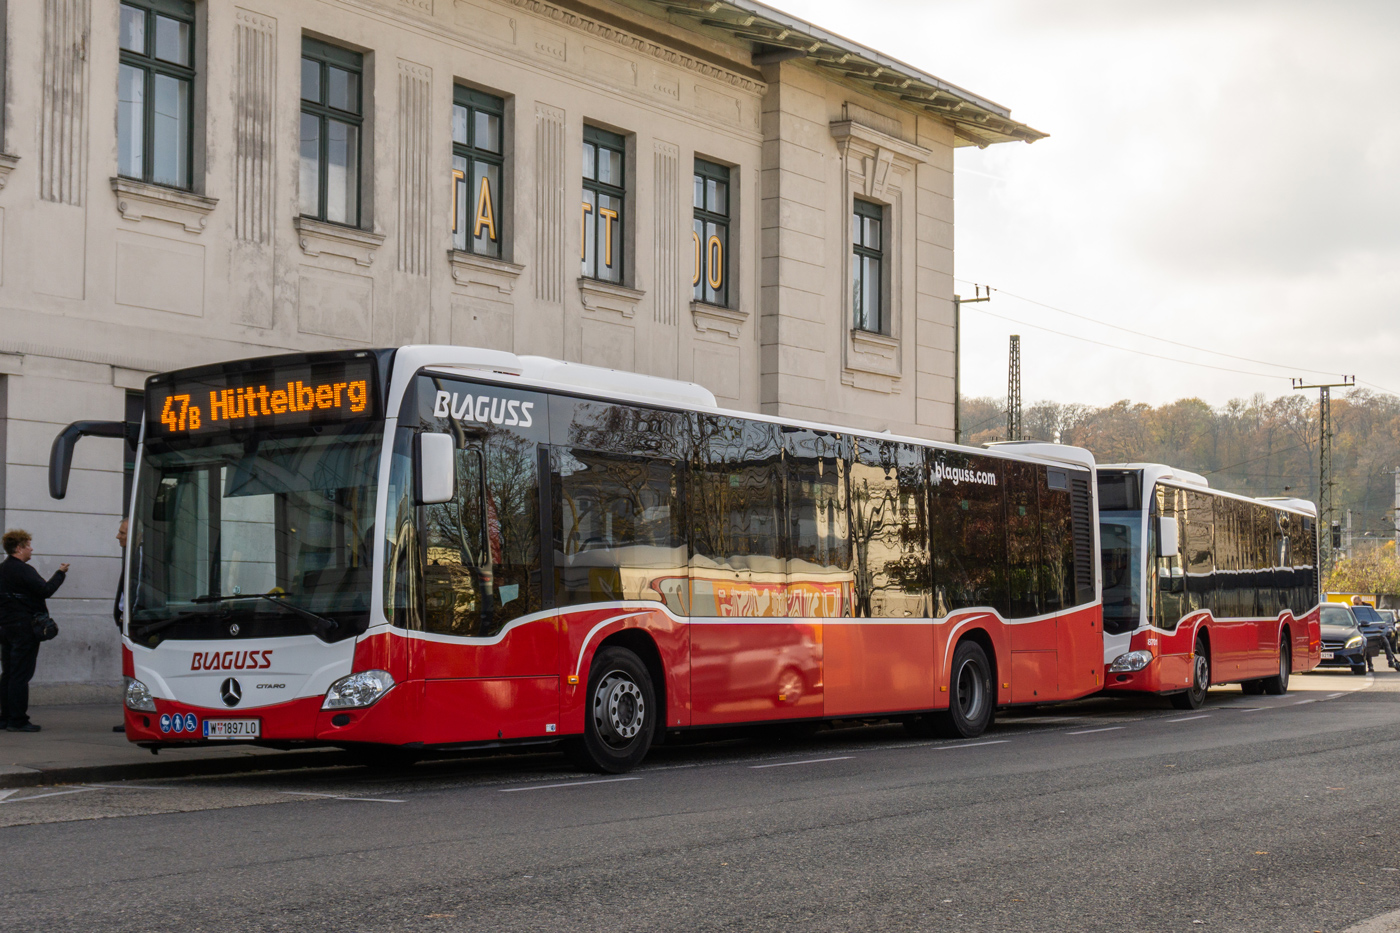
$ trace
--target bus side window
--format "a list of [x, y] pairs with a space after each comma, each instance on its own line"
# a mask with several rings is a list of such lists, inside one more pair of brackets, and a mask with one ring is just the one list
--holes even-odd
[[787, 467], [787, 516], [788, 530], [787, 588], [788, 616], [798, 618], [850, 616], [853, 600], [850, 513], [849, 509], [850, 439], [840, 435], [801, 428], [783, 428], [783, 441]]
[[1186, 504], [1186, 534], [1183, 547], [1183, 560], [1186, 571], [1186, 584], [1188, 607], [1192, 610], [1216, 610], [1216, 581], [1214, 552], [1215, 546], [1215, 499], [1211, 494], [1187, 489], [1184, 493]]
[[487, 615], [487, 600], [493, 588], [493, 564], [488, 555], [483, 523], [484, 505], [481, 450], [474, 446], [456, 451], [456, 498], [449, 502], [424, 507], [424, 630], [440, 634], [471, 636], [481, 634], [482, 621]]
[[680, 506], [680, 464], [674, 460], [627, 456], [584, 449], [553, 447], [551, 452], [554, 498], [554, 564], [556, 601], [561, 606], [628, 600], [662, 601], [677, 615], [686, 615], [685, 592], [687, 557], [682, 510]]
[[[1041, 546], [1041, 581], [1045, 611], [1056, 612], [1071, 608], [1076, 602], [1074, 564], [1074, 546], [1071, 498], [1068, 475], [1062, 470], [1039, 467], [1039, 495]], [[1104, 580], [1104, 589], [1108, 589], [1110, 581]]]
[[1006, 495], [1008, 556], [1009, 617], [1024, 618], [1039, 615], [1042, 611], [1040, 571], [1041, 521], [1037, 485], [1038, 475], [1044, 468], [1032, 463], [1011, 461], [1005, 464], [1007, 480]]
[[938, 618], [963, 607], [991, 607], [1005, 615], [1008, 611], [1006, 575], [1006, 522], [1003, 499], [1006, 461], [951, 451], [931, 451], [929, 521], [933, 570], [934, 612]]
[[856, 617], [896, 618], [927, 617], [930, 611], [929, 599], [931, 576], [928, 555], [928, 526], [922, 492], [924, 474], [923, 451], [903, 444], [857, 438], [851, 472], [851, 525]]
[[1182, 555], [1163, 557], [1157, 556], [1158, 547], [1155, 533], [1151, 540], [1152, 553], [1156, 568], [1156, 585], [1153, 591], [1153, 611], [1150, 616], [1151, 623], [1168, 631], [1174, 630], [1186, 611], [1184, 576], [1184, 554], [1186, 547], [1179, 507], [1180, 491], [1172, 488], [1159, 486], [1156, 490], [1151, 515], [1151, 521], [1174, 522], [1178, 524], [1178, 539]]

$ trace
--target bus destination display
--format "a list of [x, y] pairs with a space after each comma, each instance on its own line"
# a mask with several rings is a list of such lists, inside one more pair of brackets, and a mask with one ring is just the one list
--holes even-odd
[[173, 436], [226, 431], [241, 427], [273, 427], [332, 423], [364, 419], [373, 413], [373, 369], [370, 363], [357, 361], [294, 367], [274, 371], [214, 373], [187, 380], [176, 379], [169, 385], [154, 387], [148, 394], [147, 431], [154, 436]]

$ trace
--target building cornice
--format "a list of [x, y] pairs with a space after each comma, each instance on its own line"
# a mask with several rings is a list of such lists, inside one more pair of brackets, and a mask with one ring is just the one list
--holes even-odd
[[766, 90], [766, 85], [724, 68], [705, 62], [686, 54], [597, 20], [540, 0], [501, 0], [510, 5], [637, 51], [663, 62], [689, 70], [753, 94], [762, 95]]

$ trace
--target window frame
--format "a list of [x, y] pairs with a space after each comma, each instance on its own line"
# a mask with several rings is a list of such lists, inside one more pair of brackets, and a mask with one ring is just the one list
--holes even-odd
[[[453, 166], [452, 215], [453, 249], [459, 251], [494, 259], [504, 259], [503, 214], [505, 210], [505, 99], [457, 83], [454, 87], [453, 110], [462, 106], [467, 112], [467, 143], [458, 143], [454, 137], [452, 143], [452, 157], [466, 159], [467, 167], [463, 175]], [[468, 214], [474, 215], [469, 182], [475, 176], [475, 162], [496, 165], [498, 182], [492, 205], [496, 248], [495, 254], [479, 252], [474, 248], [475, 236], [467, 234], [463, 246], [458, 246], [458, 225], [462, 219], [459, 213], [459, 185], [467, 187]], [[499, 122], [499, 134], [496, 153], [476, 146], [475, 114], [479, 111], [496, 116]]]
[[[362, 225], [364, 214], [364, 168], [363, 161], [365, 126], [364, 102], [365, 74], [363, 53], [308, 36], [303, 34], [299, 62], [310, 60], [319, 66], [319, 100], [314, 102], [306, 98], [304, 85], [299, 86], [299, 115], [312, 115], [319, 121], [318, 149], [317, 192], [318, 211], [314, 215], [299, 211], [299, 215], [320, 222], [359, 229]], [[332, 118], [356, 127], [355, 165], [356, 179], [355, 216], [353, 223], [331, 220], [327, 218], [329, 175], [327, 122]], [[356, 74], [356, 112], [343, 111], [328, 104], [329, 89], [328, 70], [331, 65]]]
[[[852, 284], [852, 329], [864, 332], [890, 336], [891, 332], [885, 283], [887, 266], [888, 212], [886, 205], [860, 198], [853, 198], [852, 218], [874, 219], [880, 224], [880, 248], [872, 248], [864, 243], [864, 223], [859, 224], [859, 235], [853, 222], [852, 241], [852, 260], [863, 260], [858, 264], [853, 261]], [[863, 305], [863, 286], [865, 282], [863, 271], [866, 259], [874, 259], [878, 264], [878, 273], [875, 284], [876, 292], [875, 327], [869, 326], [869, 315]]]
[[582, 144], [618, 152], [620, 173], [624, 185], [616, 186], [597, 180], [597, 157], [594, 158], [594, 177], [583, 174], [582, 192], [593, 192], [595, 197], [602, 195], [615, 198], [620, 206], [615, 221], [617, 227], [613, 242], [616, 253], [616, 262], [601, 265], [616, 268], [617, 276], [615, 280], [601, 277], [598, 273], [600, 265], [598, 243], [607, 241], [605, 236], [600, 242], [598, 224], [601, 214], [598, 210], [584, 211], [581, 206], [581, 263], [588, 264], [587, 245], [587, 227], [592, 219], [595, 248], [591, 268], [583, 268], [582, 276], [587, 279], [621, 285], [625, 284], [626, 238], [626, 218], [627, 206], [625, 182], [627, 175], [626, 136], [585, 124], [583, 128]]
[[[198, 25], [194, 0], [120, 0], [118, 7], [119, 25], [122, 6], [144, 13], [143, 35], [147, 52], [139, 53], [121, 47], [120, 26], [118, 34], [119, 69], [123, 65], [140, 70], [143, 76], [142, 129], [141, 149], [142, 159], [142, 175], [122, 175], [118, 158], [118, 176], [153, 185], [187, 191], [194, 191], [194, 153], [195, 93], [197, 74]], [[188, 87], [185, 112], [185, 177], [180, 185], [154, 180], [155, 106], [154, 82], [157, 75], [184, 81]], [[155, 40], [155, 18], [159, 15], [187, 24], [189, 29], [187, 54], [190, 65], [186, 66], [156, 58], [153, 48]]]
[[[724, 212], [712, 210], [708, 204], [708, 185], [705, 189], [704, 205], [696, 206], [692, 197], [693, 216], [692, 231], [695, 263], [692, 281], [692, 300], [724, 308], [731, 307], [729, 299], [730, 236], [733, 211], [733, 186], [730, 167], [698, 157], [694, 159], [693, 180], [722, 182], [726, 189]], [[716, 289], [710, 276], [711, 264], [710, 235], [702, 243], [694, 228], [695, 223], [701, 224], [703, 230], [711, 223], [721, 229], [720, 244], [720, 287]], [[717, 300], [706, 298], [708, 292], [715, 292]]]

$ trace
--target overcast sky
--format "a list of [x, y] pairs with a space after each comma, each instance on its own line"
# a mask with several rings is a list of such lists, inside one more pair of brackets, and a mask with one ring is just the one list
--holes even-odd
[[[1051, 135], [1038, 141], [956, 151], [956, 270], [958, 292], [971, 297], [975, 281], [1001, 290], [989, 304], [963, 306], [963, 395], [1005, 395], [1008, 334], [1021, 333], [1024, 399], [1108, 403], [1125, 397], [1154, 404], [1194, 395], [1218, 405], [1233, 397], [1290, 392], [1289, 376], [1356, 376], [1359, 381], [1400, 393], [1400, 343], [1396, 326], [1400, 264], [1400, 3], [1302, 0], [776, 0], [777, 7], [905, 61], [1011, 109], [1013, 118]], [[1263, 363], [1193, 351], [1068, 316], [1024, 300]], [[1224, 372], [1101, 347], [1033, 328], [1030, 324], [1115, 345], [1246, 372]]]

